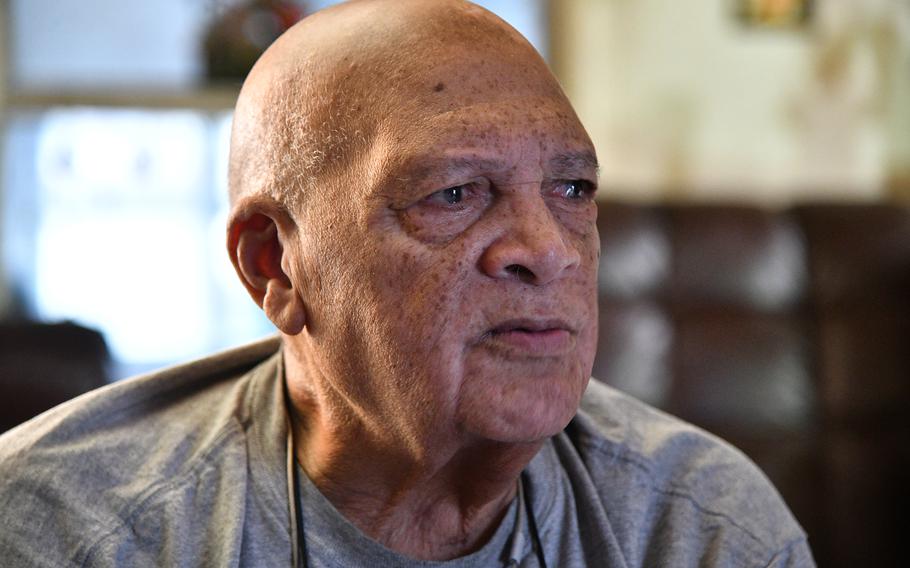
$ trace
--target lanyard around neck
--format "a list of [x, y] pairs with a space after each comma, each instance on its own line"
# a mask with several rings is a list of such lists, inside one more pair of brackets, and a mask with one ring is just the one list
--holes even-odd
[[293, 568], [306, 568], [305, 553], [305, 543], [302, 532], [303, 528], [300, 494], [296, 476], [295, 452], [293, 444], [292, 425], [289, 420], [287, 442], [287, 475], [288, 497], [291, 526], [292, 564]]
[[[287, 441], [287, 478], [289, 510], [291, 523], [292, 566], [295, 568], [306, 568], [306, 553], [299, 487], [297, 477], [292, 428], [289, 422]], [[547, 568], [547, 564], [530, 500], [522, 474], [519, 483], [520, 501], [524, 507], [529, 526], [532, 548], [537, 558], [540, 568]]]

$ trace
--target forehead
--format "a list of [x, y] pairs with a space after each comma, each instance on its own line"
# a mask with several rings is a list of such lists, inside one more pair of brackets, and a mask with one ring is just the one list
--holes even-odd
[[441, 169], [479, 169], [499, 171], [523, 167], [530, 163], [548, 169], [583, 171], [597, 168], [594, 150], [587, 134], [567, 102], [563, 98], [536, 97], [511, 97], [495, 102], [487, 101], [436, 112], [411, 112], [407, 120], [390, 118], [385, 123], [372, 157], [374, 173], [403, 178], [419, 177], [435, 173]]
[[425, 117], [416, 126], [414, 119], [409, 120], [412, 126], [402, 125], [398, 127], [414, 131], [423, 143], [429, 142], [443, 145], [463, 139], [484, 139], [494, 143], [511, 140], [527, 135], [539, 135], [543, 133], [555, 137], [554, 141], [581, 143], [587, 142], [587, 136], [571, 108], [564, 101], [551, 97], [533, 96], [507, 98], [493, 102], [478, 102], [447, 111], [435, 113]]

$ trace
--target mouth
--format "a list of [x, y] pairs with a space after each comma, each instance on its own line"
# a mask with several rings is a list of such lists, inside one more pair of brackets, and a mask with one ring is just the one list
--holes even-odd
[[564, 355], [570, 351], [574, 345], [575, 331], [567, 322], [557, 319], [538, 319], [523, 318], [504, 321], [487, 331], [481, 338], [481, 343], [517, 355], [536, 357], [552, 357]]

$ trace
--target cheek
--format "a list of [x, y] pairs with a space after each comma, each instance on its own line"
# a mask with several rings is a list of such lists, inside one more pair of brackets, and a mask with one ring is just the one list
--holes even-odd
[[552, 213], [557, 222], [575, 239], [583, 243], [585, 248], [599, 247], [596, 227], [597, 213], [597, 204], [592, 200], [588, 199], [580, 203], [567, 202], [560, 198], [550, 198], [548, 202]]
[[408, 250], [386, 255], [376, 255], [372, 260], [373, 268], [382, 276], [371, 279], [367, 294], [370, 313], [351, 315], [361, 319], [364, 330], [370, 337], [370, 372], [377, 376], [386, 376], [387, 395], [409, 401], [410, 407], [433, 408], [441, 414], [447, 414], [447, 408], [457, 400], [464, 374], [463, 347], [464, 330], [470, 326], [471, 311], [466, 306], [465, 297], [466, 283], [469, 279], [467, 262], [460, 250], [449, 255]]
[[594, 209], [593, 213], [582, 216], [573, 216], [564, 225], [567, 229], [570, 236], [574, 241], [580, 257], [579, 276], [585, 280], [596, 300], [597, 288], [597, 273], [599, 268], [600, 254], [600, 238], [596, 223], [596, 205], [592, 201], [591, 205]]
[[456, 342], [447, 340], [447, 335], [457, 334], [468, 321], [470, 311], [465, 308], [467, 288], [471, 270], [471, 250], [463, 244], [453, 244], [443, 247], [430, 247], [400, 238], [390, 237], [370, 255], [371, 273], [363, 275], [363, 280], [374, 300], [371, 302], [379, 313], [374, 315], [385, 320], [394, 339], [403, 347], [407, 346], [413, 355], [419, 352], [432, 355], [434, 351], [446, 351], [447, 346]]
[[592, 365], [597, 342], [599, 317], [598, 302], [598, 274], [600, 254], [600, 245], [599, 236], [595, 227], [585, 238], [580, 249], [581, 263], [579, 274], [581, 288], [587, 305], [588, 321], [588, 333], [587, 344], [583, 346], [589, 354], [590, 364]]

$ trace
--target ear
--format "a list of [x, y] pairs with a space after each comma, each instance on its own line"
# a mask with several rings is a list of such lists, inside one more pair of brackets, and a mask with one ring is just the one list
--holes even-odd
[[228, 250], [233, 264], [242, 282], [251, 296], [280, 331], [288, 335], [296, 335], [302, 331], [306, 322], [306, 309], [289, 272], [292, 260], [285, 245], [294, 234], [294, 222], [279, 208], [259, 208], [245, 211], [235, 211], [229, 223], [228, 234]]

